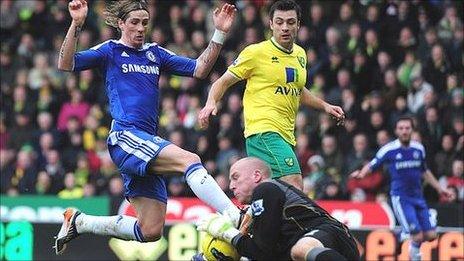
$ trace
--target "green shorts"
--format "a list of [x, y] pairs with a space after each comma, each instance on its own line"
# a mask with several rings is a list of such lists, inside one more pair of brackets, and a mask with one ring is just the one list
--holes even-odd
[[255, 134], [246, 138], [246, 147], [247, 155], [250, 156], [259, 158], [267, 163], [271, 167], [273, 179], [279, 178], [283, 176], [298, 174], [301, 174], [301, 170], [295, 153], [293, 149], [293, 146], [286, 141], [278, 134], [274, 132], [266, 132], [264, 133]]

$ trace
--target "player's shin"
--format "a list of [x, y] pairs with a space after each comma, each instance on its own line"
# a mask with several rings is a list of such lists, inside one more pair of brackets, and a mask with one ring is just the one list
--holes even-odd
[[115, 237], [126, 240], [136, 240], [142, 242], [146, 241], [145, 240], [142, 234], [136, 218], [129, 216], [122, 215], [114, 216], [95, 216], [87, 215], [83, 213], [76, 218], [76, 229], [79, 234], [86, 233], [91, 233]]
[[419, 261], [421, 260], [420, 251], [420, 245], [422, 244], [414, 241], [411, 241], [409, 248], [409, 250], [410, 260], [415, 261]]
[[240, 217], [240, 211], [225, 194], [218, 185], [212, 177], [208, 174], [206, 170], [201, 163], [196, 163], [189, 166], [185, 172], [185, 177], [188, 184], [197, 197], [215, 209], [222, 214], [227, 215], [232, 221], [237, 228]]

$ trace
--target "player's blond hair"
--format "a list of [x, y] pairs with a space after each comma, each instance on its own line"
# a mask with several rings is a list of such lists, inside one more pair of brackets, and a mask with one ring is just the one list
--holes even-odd
[[140, 10], [144, 10], [149, 13], [148, 5], [146, 0], [121, 0], [117, 1], [113, 1], [112, 3], [108, 4], [104, 13], [106, 17], [105, 22], [106, 24], [119, 30], [118, 21], [120, 19], [124, 21], [126, 20], [129, 13], [133, 11]]

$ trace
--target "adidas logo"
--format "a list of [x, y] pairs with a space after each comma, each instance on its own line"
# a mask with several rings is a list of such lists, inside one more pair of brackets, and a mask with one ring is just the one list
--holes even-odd
[[129, 56], [124, 50], [121, 55], [121, 57], [129, 57]]

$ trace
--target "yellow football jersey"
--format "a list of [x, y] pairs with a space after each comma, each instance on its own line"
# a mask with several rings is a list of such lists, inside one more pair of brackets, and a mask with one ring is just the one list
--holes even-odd
[[303, 48], [295, 44], [291, 52], [286, 51], [272, 39], [256, 44], [250, 45], [243, 50], [233, 64], [229, 66], [228, 71], [240, 79], [247, 80], [243, 101], [244, 105], [245, 133], [245, 137], [255, 134], [271, 131], [277, 132], [288, 142], [294, 146], [296, 143], [294, 133], [295, 121], [299, 106], [301, 94], [306, 82], [306, 54]]

